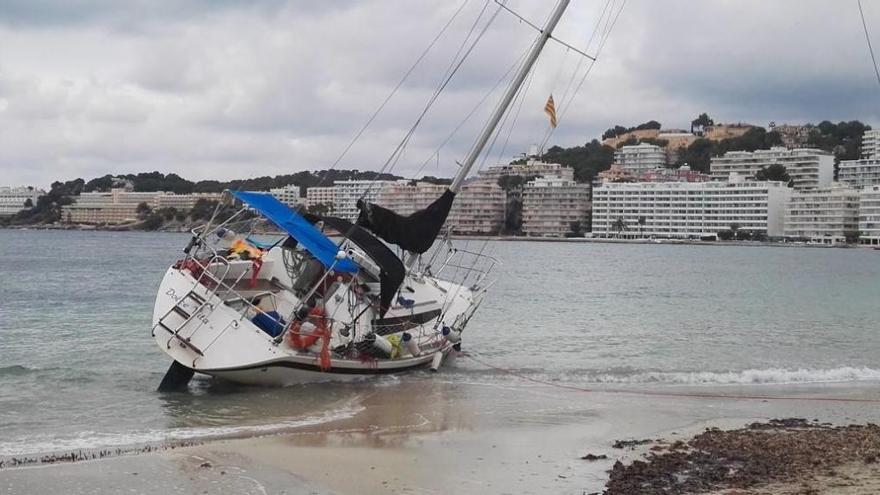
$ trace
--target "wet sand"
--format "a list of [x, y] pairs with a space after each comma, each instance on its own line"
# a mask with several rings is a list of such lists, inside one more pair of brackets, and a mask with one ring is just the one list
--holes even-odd
[[[758, 420], [798, 416], [836, 424], [864, 423], [880, 419], [876, 404], [807, 400], [812, 396], [880, 398], [876, 384], [850, 385], [680, 388], [689, 392], [774, 395], [806, 399], [793, 401], [711, 399], [644, 396], [604, 392], [586, 393], [511, 380], [494, 383], [446, 383], [439, 374], [437, 380], [414, 383], [404, 381], [372, 389], [359, 400], [364, 409], [353, 417], [265, 437], [218, 440], [199, 445], [101, 460], [0, 470], [0, 492], [5, 494], [34, 493], [324, 493], [349, 494], [409, 493], [535, 493], [602, 493], [615, 462], [630, 463], [641, 458], [641, 450], [617, 449], [612, 446], [617, 440], [656, 438], [687, 440], [707, 427], [737, 428]], [[607, 457], [592, 461], [581, 458], [589, 454]], [[841, 467], [842, 472], [862, 466]], [[281, 393], [296, 393], [296, 389], [286, 389]]]

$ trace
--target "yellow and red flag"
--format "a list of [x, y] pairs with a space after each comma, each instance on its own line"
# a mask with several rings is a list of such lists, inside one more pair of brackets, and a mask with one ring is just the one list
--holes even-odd
[[550, 121], [550, 125], [553, 129], [557, 127], [557, 119], [555, 105], [554, 100], [552, 94], [548, 98], [544, 108], [544, 112], [549, 116]]

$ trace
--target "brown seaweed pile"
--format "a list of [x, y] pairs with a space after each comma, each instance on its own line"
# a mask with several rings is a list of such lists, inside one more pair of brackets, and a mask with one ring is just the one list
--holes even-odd
[[626, 466], [618, 460], [611, 470], [605, 493], [609, 495], [651, 494], [693, 494], [730, 489], [745, 489], [776, 482], [790, 482], [812, 478], [817, 475], [834, 476], [833, 467], [855, 461], [871, 465], [880, 459], [880, 427], [874, 424], [837, 426], [794, 418], [752, 424], [742, 429], [726, 431], [715, 428], [708, 429], [687, 442], [678, 442], [649, 449], [644, 461], [637, 460]]

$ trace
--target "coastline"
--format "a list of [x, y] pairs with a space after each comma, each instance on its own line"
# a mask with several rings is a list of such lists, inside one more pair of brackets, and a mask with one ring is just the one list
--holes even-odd
[[[880, 397], [872, 384], [830, 384], [716, 387], [669, 387], [665, 389], [704, 393], [721, 390], [730, 395], [751, 393], [799, 400], [743, 400], [708, 398], [656, 397], [601, 389], [588, 393], [512, 380], [499, 383], [456, 383], [444, 381], [441, 373], [436, 380], [399, 382], [374, 389], [359, 399], [362, 410], [353, 416], [274, 435], [212, 440], [198, 445], [166, 447], [142, 454], [113, 456], [100, 460], [0, 469], [0, 484], [8, 494], [43, 492], [89, 493], [97, 490], [142, 493], [325, 493], [348, 494], [414, 493], [601, 493], [617, 460], [628, 465], [649, 451], [650, 446], [634, 449], [613, 447], [618, 440], [658, 439], [685, 440], [708, 427], [739, 428], [755, 421], [797, 416], [837, 424], [864, 423], [878, 420], [875, 404], [809, 399], [817, 396], [846, 399]], [[278, 393], [299, 393], [302, 389], [279, 389]]]
[[[829, 245], [810, 243], [732, 240], [728, 241], [707, 241], [680, 239], [624, 239], [581, 237], [572, 237], [568, 238], [552, 237], [511, 236], [501, 235], [496, 236], [476, 235], [468, 236], [458, 235], [451, 235], [450, 239], [465, 241], [533, 242], [573, 243], [623, 244], [636, 245], [642, 244], [649, 245], [730, 246], [790, 248], [800, 248], [871, 249], [877, 246], [860, 244], [838, 245]], [[121, 225], [116, 227], [106, 226], [101, 227], [84, 224], [74, 225], [14, 225], [0, 226], [0, 230], [45, 231], [43, 230], [62, 231], [119, 232], [177, 233], [189, 233], [196, 225], [162, 227], [156, 230], [145, 230], [136, 227], [139, 225]]]

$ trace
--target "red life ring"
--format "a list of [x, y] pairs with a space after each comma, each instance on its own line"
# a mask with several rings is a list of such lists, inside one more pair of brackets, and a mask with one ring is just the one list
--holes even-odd
[[325, 371], [330, 368], [330, 357], [329, 348], [331, 333], [326, 316], [322, 308], [316, 306], [310, 310], [306, 320], [310, 320], [314, 324], [316, 328], [314, 332], [307, 334], [301, 332], [303, 321], [297, 319], [293, 321], [288, 331], [288, 342], [291, 347], [298, 350], [307, 349], [316, 343], [319, 339], [323, 339], [320, 355], [320, 363], [321, 369]]

